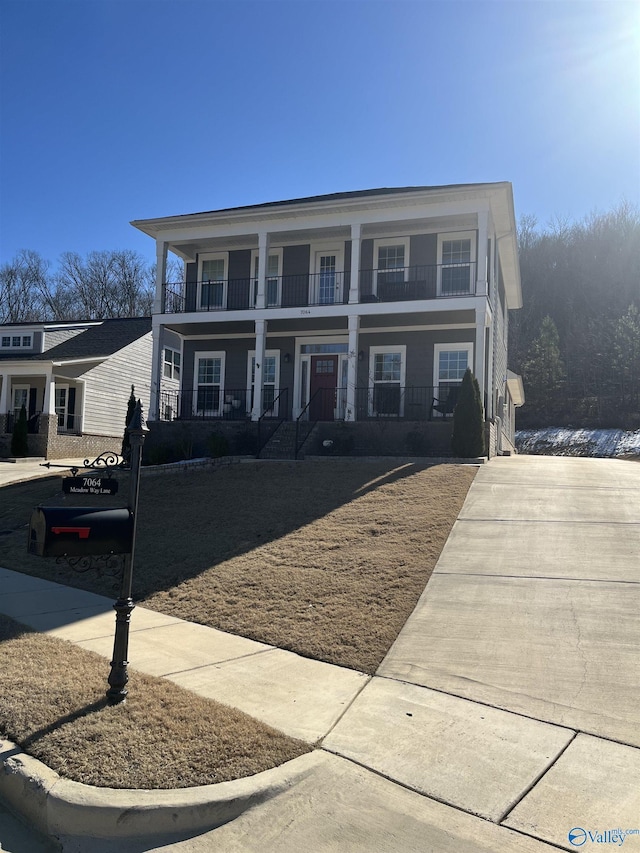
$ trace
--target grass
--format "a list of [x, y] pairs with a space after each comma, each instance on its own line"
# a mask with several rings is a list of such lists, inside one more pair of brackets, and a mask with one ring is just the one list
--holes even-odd
[[237, 710], [203, 698], [166, 681], [130, 671], [131, 690], [126, 703], [113, 707], [105, 703], [105, 659], [68, 642], [33, 632], [6, 617], [0, 615], [0, 669], [4, 678], [0, 705], [0, 732], [64, 777], [100, 787], [160, 789], [210, 784], [259, 773], [307, 752], [311, 747], [278, 732]]
[[[391, 460], [373, 462], [332, 460], [323, 462], [241, 464], [218, 469], [142, 478], [133, 596], [146, 607], [346, 667], [373, 674], [411, 612], [430, 575], [475, 474], [473, 467], [450, 465], [400, 464]], [[90, 573], [81, 575], [26, 553], [26, 523], [36, 503], [61, 504], [60, 479], [56, 478], [5, 487], [0, 515], [0, 565], [113, 596], [114, 580]], [[118, 497], [92, 499], [101, 504], [123, 504], [127, 493], [124, 481]], [[65, 497], [66, 504], [87, 504], [88, 499]]]
[[[252, 638], [308, 656], [373, 673], [412, 610], [429, 577], [474, 476], [475, 468], [447, 465], [398, 464], [392, 461], [358, 462], [333, 460], [320, 463], [251, 464], [142, 479], [133, 596], [146, 607]], [[66, 778], [100, 786], [154, 789], [206, 784], [252, 775], [303, 753], [309, 748], [240, 712], [195, 695], [171, 683], [130, 670], [132, 688], [125, 704], [111, 708], [105, 703], [105, 660], [70, 643], [32, 632], [0, 616], [0, 664], [5, 687], [0, 698], [0, 732]], [[66, 566], [26, 554], [28, 519], [34, 505], [124, 505], [127, 493], [126, 476], [115, 498], [76, 498], [62, 495], [59, 476], [3, 488], [0, 509], [0, 565], [111, 596], [118, 590], [112, 577], [75, 573]]]

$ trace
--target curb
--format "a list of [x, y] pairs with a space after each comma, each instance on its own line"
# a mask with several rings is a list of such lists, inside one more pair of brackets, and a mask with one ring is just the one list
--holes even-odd
[[56, 840], [74, 837], [99, 839], [136, 838], [161, 835], [196, 834], [213, 829], [236, 818], [245, 811], [282, 793], [311, 774], [322, 758], [317, 751], [302, 755], [280, 766], [249, 777], [205, 786], [160, 790], [99, 788], [64, 779], [41, 762], [23, 752], [11, 741], [0, 739], [0, 796], [9, 807], [44, 836]]

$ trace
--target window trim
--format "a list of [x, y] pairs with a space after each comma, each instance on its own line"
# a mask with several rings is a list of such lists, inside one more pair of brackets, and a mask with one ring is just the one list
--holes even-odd
[[[0, 348], [5, 350], [10, 349], [31, 349], [33, 346], [33, 333], [20, 333], [16, 335], [12, 331], [8, 334], [3, 333], [0, 336]], [[2, 340], [6, 338], [10, 342], [6, 345]], [[14, 340], [18, 339], [19, 343], [15, 344]], [[28, 343], [24, 343], [25, 339], [28, 339]]]
[[220, 373], [220, 382], [218, 386], [214, 384], [202, 384], [202, 387], [219, 387], [219, 403], [217, 409], [207, 410], [203, 410], [202, 415], [213, 417], [221, 415], [224, 398], [226, 351], [196, 351], [194, 354], [194, 360], [193, 381], [194, 391], [192, 403], [193, 414], [197, 416], [199, 414], [198, 405], [198, 394], [200, 386], [198, 379], [198, 373], [199, 361], [202, 359], [211, 359], [218, 358], [221, 360]]
[[[477, 260], [477, 233], [474, 229], [470, 231], [448, 232], [438, 233], [437, 246], [437, 257], [438, 261], [437, 270], [437, 295], [445, 297], [450, 295], [442, 292], [442, 271], [445, 266], [443, 262], [443, 244], [450, 241], [470, 239], [469, 282], [469, 288], [466, 293], [454, 294], [453, 297], [458, 296], [462, 297], [475, 294], [475, 290], [474, 271]], [[446, 265], [447, 269], [451, 265]]]
[[[203, 253], [198, 256], [198, 279], [197, 284], [196, 307], [196, 311], [206, 311], [225, 310], [227, 306], [228, 285], [229, 251], [225, 252], [215, 252]], [[203, 284], [208, 283], [203, 281], [203, 262], [212, 260], [223, 260], [224, 264], [223, 271], [223, 278], [219, 280], [223, 287], [222, 305], [208, 308], [202, 305]]]
[[[182, 368], [182, 356], [181, 351], [169, 346], [163, 346], [163, 380], [180, 381], [180, 377]], [[171, 352], [174, 358], [169, 362], [166, 357], [167, 352]], [[175, 375], [176, 366], [175, 361], [175, 356], [178, 356], [179, 364], [177, 365], [178, 375]], [[170, 369], [170, 375], [167, 377], [166, 370], [169, 365]]]
[[[282, 303], [283, 249], [284, 248], [269, 248], [267, 260], [267, 274], [268, 272], [268, 260], [275, 255], [278, 259], [278, 271], [276, 276], [267, 276], [265, 280], [266, 284], [271, 279], [275, 278], [277, 287], [277, 299], [275, 303], [271, 303], [267, 302], [268, 286], [265, 291], [265, 307], [269, 308], [276, 307], [280, 307]], [[259, 256], [259, 249], [251, 249], [250, 273], [249, 296], [249, 304], [252, 309], [256, 307], [256, 301], [258, 279], [255, 274], [256, 261]]]
[[380, 248], [388, 248], [402, 245], [404, 248], [404, 256], [403, 279], [406, 283], [408, 279], [408, 274], [410, 263], [410, 236], [401, 237], [378, 238], [373, 240], [373, 261], [375, 265], [372, 286], [372, 291], [374, 295], [378, 295], [378, 272], [384, 273], [389, 271], [379, 269], [379, 252]]
[[[470, 342], [458, 342], [456, 343], [438, 343], [434, 344], [433, 374], [433, 380], [434, 396], [438, 396], [440, 385], [440, 375], [439, 377], [440, 367], [439, 361], [441, 352], [453, 352], [466, 351], [468, 355], [467, 362], [467, 366], [473, 370], [474, 343]], [[459, 380], [460, 385], [462, 380]]]
[[[406, 374], [406, 358], [407, 344], [398, 344], [396, 345], [389, 345], [371, 346], [369, 350], [369, 376], [368, 413], [370, 417], [394, 417], [394, 415], [386, 413], [377, 414], [374, 410], [374, 395], [376, 384], [394, 384], [397, 382], [400, 389], [400, 402], [398, 415], [401, 419], [404, 415], [404, 396], [401, 390], [405, 388]], [[375, 356], [379, 354], [392, 353], [397, 353], [399, 352], [401, 356], [400, 371], [400, 377], [399, 381], [393, 380], [375, 380]]]
[[[343, 242], [339, 243], [310, 243], [310, 267], [308, 301], [309, 306], [343, 305], [344, 296], [345, 268], [345, 247]], [[319, 302], [319, 255], [336, 255], [336, 267], [335, 271], [336, 283], [333, 302]]]
[[[247, 392], [246, 403], [247, 409], [247, 413], [251, 414], [252, 394], [254, 383], [252, 380], [252, 361], [255, 357], [255, 348], [247, 352], [247, 378], [246, 382]], [[280, 392], [280, 379], [281, 349], [265, 349], [265, 358], [275, 357], [275, 380], [273, 384], [274, 390], [274, 400]], [[272, 411], [274, 416], [278, 416], [279, 402], [276, 403]], [[265, 385], [263, 381], [263, 392]]]

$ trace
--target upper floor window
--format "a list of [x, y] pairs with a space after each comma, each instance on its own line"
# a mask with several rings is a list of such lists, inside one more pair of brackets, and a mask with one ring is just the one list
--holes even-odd
[[447, 234], [439, 235], [438, 241], [439, 247], [439, 293], [444, 296], [465, 295], [473, 292], [473, 271], [475, 260], [475, 234], [468, 232], [463, 232], [458, 234]]
[[[282, 259], [283, 255], [282, 248], [274, 251], [269, 252], [267, 264], [266, 280], [265, 303], [266, 307], [275, 307], [281, 305], [281, 291]], [[257, 250], [253, 250], [251, 262], [252, 280], [251, 285], [252, 289], [251, 294], [252, 300], [251, 304], [255, 307], [257, 301], [258, 279], [259, 272], [258, 265], [259, 258]]]
[[403, 283], [407, 280], [407, 274], [409, 262], [409, 238], [394, 238], [396, 239], [374, 241], [374, 255], [376, 266], [375, 285], [377, 294], [384, 297], [384, 290]]
[[32, 348], [32, 335], [1, 335], [1, 344], [2, 348]]
[[198, 305], [201, 310], [210, 310], [223, 309], [226, 305], [227, 270], [228, 258], [228, 253], [216, 253], [202, 256], [200, 260], [199, 288]]
[[180, 379], [181, 355], [179, 351], [167, 347], [164, 350], [164, 361], [163, 374], [165, 378], [178, 380]]

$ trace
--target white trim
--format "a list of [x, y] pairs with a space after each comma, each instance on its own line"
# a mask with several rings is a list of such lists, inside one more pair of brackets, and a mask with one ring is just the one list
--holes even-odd
[[[392, 385], [396, 383], [396, 380], [375, 380], [375, 356], [379, 354], [390, 353], [401, 353], [400, 376], [398, 383], [400, 389], [405, 388], [406, 370], [406, 352], [407, 348], [406, 344], [399, 344], [397, 345], [383, 345], [370, 347], [369, 354], [369, 362], [368, 385], [369, 392], [368, 409], [369, 416], [378, 416], [385, 417], [384, 412], [377, 415], [374, 409], [374, 404], [375, 388], [376, 384], [382, 385], [387, 384]], [[398, 415], [403, 418], [404, 412], [404, 401], [402, 393], [400, 393], [399, 410]]]
[[[247, 354], [246, 397], [246, 404], [247, 414], [251, 414], [252, 409], [251, 404], [253, 383], [252, 378], [252, 362], [255, 358], [255, 349], [250, 349]], [[274, 399], [280, 392], [280, 361], [281, 349], [265, 349], [264, 358], [276, 358], [275, 366]], [[274, 416], [278, 416], [279, 404], [277, 401], [272, 411]], [[263, 377], [263, 396], [265, 384]], [[264, 396], [262, 402], [262, 407], [264, 410]]]
[[223, 278], [212, 282], [222, 284], [223, 290], [221, 305], [211, 308], [206, 309], [212, 311], [219, 310], [226, 310], [227, 302], [229, 251], [220, 251], [218, 252], [211, 252], [201, 253], [198, 257], [197, 282], [196, 307], [198, 311], [203, 311], [202, 298], [203, 272], [203, 262], [214, 260], [222, 260], [224, 264], [223, 269]]
[[[267, 268], [265, 278], [265, 308], [281, 307], [282, 302], [283, 248], [273, 248], [269, 247], [267, 261]], [[255, 308], [257, 299], [257, 289], [259, 280], [259, 276], [255, 275], [256, 260], [259, 256], [259, 249], [251, 249], [250, 273], [249, 296], [249, 303], [250, 308]], [[267, 286], [270, 279], [274, 277], [268, 275], [268, 259], [275, 255], [278, 259], [278, 271], [275, 277], [277, 282], [277, 297], [276, 302], [268, 302], [267, 297]]]
[[19, 390], [22, 391], [22, 390], [26, 391], [26, 399], [25, 408], [28, 416], [30, 391], [31, 387], [30, 384], [24, 384], [20, 383], [16, 384], [12, 383], [10, 396], [11, 400], [11, 406], [10, 411], [16, 418], [19, 414], [19, 409], [16, 409], [15, 402], [15, 392]]
[[[181, 351], [169, 346], [162, 346], [162, 380], [180, 381], [182, 370], [182, 355]], [[175, 365], [175, 355], [179, 356], [178, 376], [175, 375], [176, 366]], [[171, 362], [168, 362], [166, 356], [167, 351], [171, 352], [173, 355]], [[166, 375], [165, 371], [168, 364], [172, 365], [169, 377]]]
[[[410, 236], [395, 236], [374, 239], [373, 244], [373, 265], [374, 273], [372, 285], [372, 293], [377, 296], [378, 288], [379, 258], [379, 252], [380, 248], [403, 246], [404, 250], [403, 279], [406, 282], [408, 278], [408, 268], [410, 265]], [[383, 273], [388, 272], [384, 269]], [[392, 270], [387, 271], [392, 273]]]
[[[390, 326], [359, 329], [359, 334], [372, 334], [411, 331], [467, 330], [475, 328], [475, 323], [451, 323], [449, 324], [430, 324], [406, 326]], [[237, 340], [255, 338], [255, 333], [221, 333], [205, 335], [184, 335], [184, 340]], [[304, 335], [344, 336], [344, 329], [336, 329], [322, 330], [304, 330]], [[276, 331], [269, 333], [268, 338], [275, 339], [296, 337], [296, 331]]]
[[449, 296], [442, 293], [442, 271], [444, 266], [443, 261], [443, 243], [456, 240], [470, 240], [469, 281], [469, 288], [468, 293], [458, 294], [454, 294], [451, 298], [462, 298], [475, 295], [475, 281], [474, 268], [476, 264], [477, 256], [476, 248], [477, 240], [477, 231], [451, 231], [438, 233], [437, 248], [437, 296]]
[[206, 413], [215, 416], [219, 416], [222, 412], [222, 407], [224, 396], [226, 351], [198, 351], [194, 352], [193, 389], [194, 397], [192, 401], [192, 414], [198, 415], [198, 408], [197, 404], [198, 392], [200, 386], [198, 382], [198, 367], [200, 359], [213, 359], [218, 358], [221, 360], [220, 371], [220, 381], [219, 385], [211, 384], [203, 384], [203, 387], [219, 387], [219, 394], [218, 409], [206, 410]]
[[[310, 243], [310, 275], [308, 299], [309, 307], [343, 306], [344, 286], [344, 243], [328, 242], [324, 244], [317, 240]], [[319, 267], [320, 257], [334, 255], [336, 258], [334, 300], [330, 302], [319, 302], [318, 284], [320, 271]]]
[[473, 359], [474, 344], [471, 342], [459, 342], [455, 343], [438, 343], [434, 344], [433, 375], [434, 394], [439, 387], [440, 380], [439, 373], [439, 358], [441, 352], [450, 352], [467, 351], [467, 367], [473, 369], [474, 364]]
[[[8, 331], [7, 329], [0, 329], [0, 349], [4, 351], [33, 349], [34, 332], [22, 332], [15, 330]], [[8, 337], [10, 341], [9, 345], [4, 345], [2, 342], [3, 337]], [[26, 337], [30, 338], [28, 344], [24, 344], [22, 340]], [[17, 345], [13, 343], [13, 338], [18, 338], [19, 342]]]
[[317, 343], [322, 344], [348, 345], [348, 335], [341, 331], [337, 333], [333, 332], [326, 335], [313, 334], [308, 336], [295, 337], [295, 350], [292, 415], [294, 419], [299, 416], [303, 407], [302, 402], [302, 365], [304, 361], [308, 363], [305, 392], [306, 404], [309, 400], [311, 375], [311, 353], [301, 353], [302, 345], [313, 344]]

